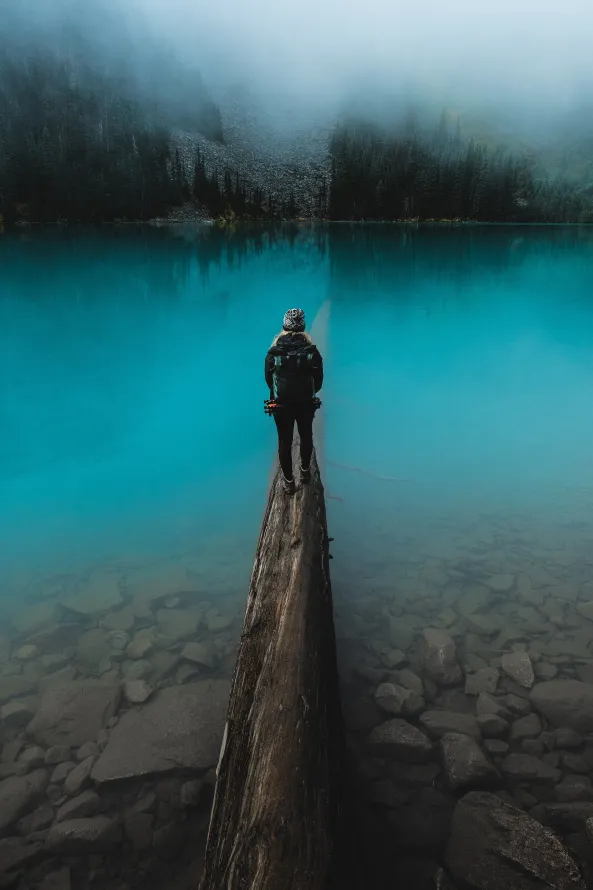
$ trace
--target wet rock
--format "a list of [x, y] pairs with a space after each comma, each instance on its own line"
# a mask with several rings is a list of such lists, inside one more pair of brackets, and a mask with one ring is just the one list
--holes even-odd
[[44, 694], [48, 690], [60, 686], [66, 685], [75, 681], [77, 674], [77, 669], [71, 666], [69, 666], [44, 676], [40, 679], [38, 686], [40, 694]]
[[47, 602], [42, 602], [18, 611], [11, 619], [12, 624], [19, 634], [26, 636], [36, 633], [48, 625], [55, 624], [58, 616], [58, 610], [55, 603]]
[[192, 589], [186, 567], [176, 562], [169, 562], [161, 564], [148, 565], [131, 572], [127, 578], [127, 595], [135, 600], [151, 603]]
[[583, 617], [590, 621], [593, 621], [593, 600], [588, 602], [578, 603], [575, 607], [577, 612]]
[[100, 753], [100, 749], [96, 742], [87, 742], [79, 748], [76, 754], [76, 759], [80, 762], [84, 761], [89, 757], [97, 757]]
[[478, 695], [481, 693], [495, 693], [497, 687], [500, 674], [499, 669], [486, 667], [479, 670], [472, 674], [466, 674], [465, 693], [471, 695]]
[[465, 622], [471, 631], [481, 636], [491, 636], [500, 631], [501, 626], [498, 620], [489, 615], [475, 613], [465, 618]]
[[488, 666], [486, 662], [482, 657], [470, 652], [466, 652], [464, 663], [466, 672], [476, 672]]
[[500, 777], [496, 768], [483, 752], [474, 738], [457, 733], [447, 733], [441, 738], [440, 745], [447, 784], [453, 790], [474, 787], [494, 787], [500, 783]]
[[29, 809], [42, 798], [48, 783], [48, 776], [46, 770], [40, 769], [23, 776], [13, 776], [0, 782], [0, 833], [13, 824]]
[[575, 680], [564, 680], [560, 679], [536, 684], [533, 689], [530, 696], [531, 702], [537, 711], [545, 716], [553, 726], [564, 728], [568, 727], [576, 732], [585, 734], [593, 732], [593, 685]]
[[383, 663], [389, 668], [395, 669], [407, 663], [408, 662], [408, 658], [405, 653], [398, 649], [390, 649], [382, 658]]
[[166, 651], [159, 651], [151, 656], [153, 682], [157, 683], [170, 677], [174, 674], [181, 661], [180, 654]]
[[95, 765], [92, 774], [94, 781], [101, 783], [129, 777], [168, 772], [177, 769], [205, 769], [217, 764], [227, 711], [229, 684], [225, 681], [209, 680], [197, 683], [163, 689], [140, 709], [132, 709], [123, 714], [110, 736], [108, 743]]
[[485, 693], [479, 693], [476, 705], [476, 712], [478, 716], [489, 715], [493, 714], [507, 720], [511, 718], [511, 714], [504, 701], [499, 697]]
[[457, 654], [455, 644], [452, 638], [442, 629], [424, 629], [422, 636], [422, 659], [423, 669], [427, 677], [441, 686], [451, 686], [460, 682], [462, 678], [462, 672], [457, 660]]
[[540, 735], [542, 728], [541, 721], [537, 714], [532, 713], [515, 721], [512, 726], [510, 737], [511, 741], [519, 741], [523, 739], [533, 739]]
[[502, 801], [498, 796], [484, 792], [470, 792], [457, 805], [453, 815], [451, 835], [446, 853], [446, 863], [454, 878], [472, 890], [490, 890], [507, 887], [513, 890], [546, 890], [587, 890], [575, 861], [561, 842], [554, 834], [524, 812]]
[[47, 766], [55, 765], [70, 760], [71, 756], [71, 750], [66, 746], [62, 745], [58, 745], [50, 748], [46, 751], [45, 762]]
[[119, 587], [119, 580], [116, 575], [109, 573], [98, 573], [91, 576], [89, 580], [81, 585], [75, 593], [62, 597], [58, 600], [60, 605], [76, 613], [89, 617], [97, 617], [107, 612], [113, 611], [117, 607], [123, 603]]
[[150, 675], [152, 671], [152, 665], [150, 661], [143, 659], [126, 662], [123, 666], [123, 675], [126, 680], [140, 680]]
[[531, 707], [528, 699], [512, 694], [505, 696], [505, 702], [508, 709], [511, 714], [521, 717], [530, 713]]
[[121, 697], [121, 688], [90, 681], [80, 681], [48, 689], [43, 696], [38, 712], [28, 728], [28, 732], [39, 744], [49, 747], [60, 745], [77, 748], [88, 741], [94, 741], [100, 731], [117, 710]]
[[412, 715], [420, 713], [423, 709], [425, 705], [424, 699], [417, 692], [392, 683], [383, 683], [378, 688], [375, 694], [375, 700], [378, 706], [386, 713], [401, 715]]
[[17, 828], [21, 834], [26, 836], [36, 832], [45, 830], [54, 822], [54, 812], [51, 806], [47, 804], [43, 804], [31, 813], [21, 818], [17, 824]]
[[503, 762], [501, 769], [504, 775], [515, 781], [522, 781], [537, 784], [554, 785], [560, 780], [561, 775], [560, 771], [549, 766], [544, 762], [536, 757], [526, 754], [514, 752], [508, 755]]
[[156, 623], [160, 634], [172, 642], [175, 642], [195, 637], [199, 628], [201, 620], [201, 610], [197, 608], [191, 609], [162, 609], [157, 611], [156, 616]]
[[154, 651], [155, 645], [155, 630], [151, 627], [139, 630], [127, 647], [125, 651], [128, 658], [135, 660], [143, 659], [148, 656]]
[[206, 667], [213, 668], [216, 662], [214, 651], [212, 646], [204, 643], [194, 642], [190, 642], [185, 645], [182, 651], [181, 656], [185, 659]]
[[542, 739], [524, 738], [520, 742], [522, 751], [528, 754], [538, 757], [543, 757], [545, 748]]
[[499, 593], [505, 593], [510, 591], [513, 587], [515, 583], [515, 576], [508, 574], [494, 574], [484, 580], [484, 584], [493, 591]]
[[421, 678], [409, 668], [405, 668], [395, 672], [395, 677], [398, 684], [408, 689], [410, 689], [422, 695], [424, 691], [424, 685]]
[[582, 830], [586, 819], [593, 817], [593, 802], [568, 802], [564, 803], [546, 803], [543, 808], [547, 822], [553, 827], [557, 827], [565, 830], [576, 831]]
[[141, 704], [148, 700], [153, 693], [153, 689], [145, 680], [126, 680], [124, 684], [124, 696], [127, 701], [132, 704]]
[[76, 648], [77, 642], [84, 629], [80, 623], [76, 622], [69, 622], [52, 625], [40, 631], [30, 638], [29, 642], [37, 646], [44, 655], [60, 654]]
[[588, 841], [593, 847], [593, 817], [590, 817], [585, 820], [585, 829]]
[[15, 762], [24, 745], [24, 740], [17, 738], [3, 745], [0, 758], [0, 763], [5, 764]]
[[70, 876], [70, 868], [64, 868], [47, 875], [39, 887], [39, 890], [72, 890], [72, 886]]
[[543, 681], [552, 680], [558, 675], [558, 669], [555, 665], [545, 662], [536, 662], [533, 666], [536, 679]]
[[125, 631], [118, 630], [109, 632], [108, 637], [109, 643], [112, 649], [112, 650], [116, 650], [110, 654], [115, 658], [118, 652], [123, 653], [130, 641], [129, 635]]
[[201, 781], [197, 780], [193, 780], [184, 783], [181, 788], [181, 805], [185, 808], [191, 808], [197, 806], [200, 802], [201, 799], [203, 786]]
[[96, 758], [92, 755], [76, 766], [68, 775], [64, 783], [64, 791], [69, 797], [77, 796], [87, 783], [89, 779]]
[[13, 884], [17, 874], [20, 870], [29, 866], [41, 858], [42, 850], [42, 844], [36, 843], [27, 844], [22, 838], [8, 838], [0, 841], [0, 886], [5, 887]]
[[77, 660], [89, 670], [96, 671], [101, 663], [106, 659], [109, 654], [110, 648], [109, 639], [107, 633], [103, 630], [96, 628], [83, 634], [80, 638], [77, 647]]
[[133, 628], [135, 621], [135, 617], [133, 609], [129, 606], [125, 607], [107, 615], [101, 620], [101, 625], [106, 629], [112, 631], [119, 631], [128, 632]]
[[589, 801], [593, 800], [593, 788], [591, 784], [591, 780], [586, 776], [582, 775], [567, 775], [562, 780], [555, 788], [555, 794], [556, 798], [559, 802], [580, 801]]
[[203, 670], [199, 665], [187, 663], [181, 665], [176, 674], [176, 683], [181, 684], [188, 682], [192, 682], [199, 679], [204, 674]]
[[412, 763], [422, 762], [430, 759], [433, 748], [431, 741], [423, 732], [403, 719], [395, 718], [375, 727], [369, 737], [369, 744], [371, 748], [378, 756], [382, 756], [396, 760]]
[[62, 804], [65, 800], [62, 787], [56, 784], [50, 784], [46, 791], [46, 795], [49, 802], [54, 806], [58, 806]]
[[232, 617], [222, 615], [216, 610], [208, 610], [204, 616], [204, 623], [209, 632], [213, 634], [219, 633], [227, 629], [232, 625], [233, 621]]
[[154, 816], [149, 813], [138, 813], [127, 816], [124, 822], [124, 828], [126, 836], [133, 846], [136, 852], [140, 853], [150, 848], [153, 841], [153, 828]]
[[413, 645], [416, 633], [415, 625], [404, 617], [399, 617], [390, 619], [390, 632], [389, 636], [391, 644], [394, 648], [407, 652]]
[[122, 839], [122, 832], [117, 822], [113, 819], [103, 816], [97, 816], [93, 818], [85, 818], [66, 821], [54, 825], [49, 831], [46, 842], [46, 848], [49, 852], [63, 854], [84, 854], [106, 852], [117, 848]]
[[90, 790], [84, 792], [63, 804], [58, 810], [56, 814], [56, 822], [62, 822], [67, 820], [81, 818], [95, 815], [100, 810], [100, 798], [96, 792]]
[[431, 762], [427, 763], [407, 763], [387, 762], [386, 767], [387, 773], [394, 781], [398, 789], [417, 789], [432, 785], [435, 779], [441, 771], [440, 766], [436, 763]]
[[430, 736], [439, 738], [447, 733], [457, 733], [469, 736], [479, 740], [482, 736], [475, 718], [468, 714], [462, 714], [449, 711], [439, 710], [428, 710], [420, 716], [419, 721], [422, 726]]
[[62, 784], [70, 773], [77, 765], [73, 762], [67, 761], [57, 765], [52, 773], [50, 781], [53, 784]]
[[509, 744], [502, 740], [497, 738], [488, 738], [483, 741], [482, 745], [485, 751], [492, 756], [504, 756], [509, 750]]
[[476, 716], [476, 722], [482, 735], [486, 738], [498, 738], [507, 734], [510, 728], [509, 723], [501, 717], [495, 714], [486, 714]]
[[25, 765], [28, 771], [41, 767], [45, 765], [45, 750], [37, 746], [31, 746], [33, 747], [28, 747], [19, 754], [17, 761]]
[[526, 688], [530, 688], [534, 685], [535, 678], [533, 669], [529, 655], [525, 652], [514, 652], [505, 654], [501, 657], [501, 666], [503, 671], [516, 682], [520, 685]]
[[583, 737], [569, 727], [561, 727], [554, 730], [553, 735], [555, 746], [559, 748], [574, 749], [581, 747], [583, 743]]
[[15, 654], [15, 658], [20, 661], [24, 662], [33, 660], [37, 658], [40, 654], [39, 649], [34, 645], [28, 644], [20, 647]]
[[0, 676], [0, 706], [5, 704], [13, 699], [29, 695], [37, 690], [38, 678], [18, 675], [16, 676]]
[[52, 671], [56, 671], [68, 664], [68, 656], [63, 654], [58, 654], [54, 655], [42, 655], [39, 660], [44, 671], [51, 673]]
[[30, 701], [22, 700], [15, 700], [3, 706], [0, 710], [0, 724], [3, 729], [8, 730], [18, 730], [23, 728], [30, 722], [34, 715], [34, 708]]
[[560, 757], [560, 763], [563, 769], [571, 773], [584, 774], [588, 774], [590, 771], [590, 765], [584, 757], [573, 753], [562, 753]]

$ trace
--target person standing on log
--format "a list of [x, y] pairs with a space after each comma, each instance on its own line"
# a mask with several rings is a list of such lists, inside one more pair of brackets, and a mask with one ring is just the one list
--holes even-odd
[[295, 490], [292, 462], [292, 446], [295, 421], [298, 428], [300, 440], [300, 480], [304, 484], [310, 481], [310, 465], [313, 449], [313, 419], [316, 407], [314, 400], [323, 383], [323, 363], [322, 356], [305, 329], [305, 314], [303, 309], [289, 309], [284, 317], [282, 330], [274, 339], [265, 359], [265, 379], [270, 392], [270, 399], [276, 406], [273, 412], [278, 434], [278, 448], [279, 460], [283, 475], [283, 484], [287, 494], [294, 494]]

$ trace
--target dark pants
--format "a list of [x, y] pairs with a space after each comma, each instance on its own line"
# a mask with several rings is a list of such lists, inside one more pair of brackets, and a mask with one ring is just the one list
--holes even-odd
[[312, 430], [314, 411], [309, 403], [302, 404], [294, 403], [290, 405], [286, 405], [274, 412], [274, 418], [278, 433], [278, 451], [280, 465], [285, 477], [290, 480], [293, 476], [292, 459], [292, 446], [295, 420], [297, 425], [300, 441], [300, 455], [302, 468], [309, 469], [313, 448], [313, 434]]

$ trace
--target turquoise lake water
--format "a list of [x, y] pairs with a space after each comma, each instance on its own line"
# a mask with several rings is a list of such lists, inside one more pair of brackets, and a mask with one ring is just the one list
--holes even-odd
[[583, 527], [593, 493], [593, 230], [567, 227], [422, 228], [349, 224], [326, 227], [292, 226], [227, 233], [211, 229], [132, 229], [4, 234], [0, 239], [0, 566], [4, 606], [16, 610], [32, 582], [52, 573], [76, 573], [104, 560], [192, 552], [203, 564], [215, 599], [218, 584], [230, 584], [245, 595], [275, 449], [275, 427], [262, 411], [264, 354], [288, 307], [303, 306], [311, 323], [322, 306], [330, 309], [325, 335], [326, 383], [322, 392], [330, 533], [334, 536], [333, 582], [337, 601], [371, 595], [393, 583], [399, 559], [415, 550], [439, 556], [457, 539], [487, 521], [517, 523], [517, 515], [534, 517], [544, 541], [580, 552], [588, 539]]

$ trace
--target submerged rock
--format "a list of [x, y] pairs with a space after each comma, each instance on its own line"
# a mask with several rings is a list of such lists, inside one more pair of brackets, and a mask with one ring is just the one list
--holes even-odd
[[452, 638], [442, 629], [429, 629], [424, 630], [422, 636], [422, 656], [423, 668], [426, 675], [440, 686], [451, 686], [460, 682], [462, 678], [462, 672], [457, 660], [456, 646]]
[[49, 852], [68, 854], [78, 854], [107, 852], [117, 847], [122, 839], [122, 831], [116, 820], [103, 816], [97, 816], [93, 818], [83, 818], [70, 820], [58, 823], [51, 828], [46, 839], [46, 848]]
[[478, 670], [475, 673], [466, 675], [465, 693], [478, 696], [481, 693], [495, 693], [500, 675], [499, 669], [486, 667]]
[[433, 749], [432, 742], [423, 732], [403, 719], [394, 718], [376, 727], [371, 733], [369, 739], [369, 745], [377, 755], [396, 760], [412, 763], [422, 762], [430, 759]]
[[28, 728], [28, 734], [44, 747], [61, 746], [78, 748], [86, 742], [95, 740], [99, 732], [115, 714], [121, 698], [121, 687], [110, 686], [91, 681], [81, 681], [53, 687], [47, 690], [43, 696], [38, 712]]
[[141, 679], [130, 679], [125, 681], [124, 686], [124, 694], [127, 701], [133, 704], [141, 704], [148, 700], [153, 693], [153, 688], [145, 681]]
[[393, 683], [383, 683], [378, 688], [375, 694], [375, 700], [380, 708], [387, 713], [395, 714], [410, 715], [421, 713], [425, 705], [424, 699], [418, 692]]
[[458, 733], [447, 733], [440, 739], [441, 751], [447, 784], [452, 790], [456, 790], [472, 787], [496, 787], [499, 783], [500, 777], [496, 768], [483, 752], [475, 740], [469, 736]]
[[593, 685], [576, 680], [560, 679], [536, 684], [531, 692], [530, 697], [532, 705], [552, 723], [555, 727], [568, 728], [576, 732], [585, 734], [593, 732]]
[[48, 783], [48, 775], [46, 770], [40, 769], [23, 776], [13, 776], [0, 782], [0, 833], [17, 821], [31, 806], [41, 800]]
[[93, 768], [92, 777], [94, 781], [101, 783], [137, 776], [170, 772], [177, 769], [204, 770], [215, 765], [218, 760], [226, 716], [230, 686], [227, 681], [210, 680], [163, 689], [140, 709], [133, 709], [123, 714], [111, 733], [107, 744]]
[[501, 666], [504, 672], [520, 685], [526, 688], [530, 688], [533, 686], [535, 679], [533, 668], [529, 656], [526, 652], [516, 652], [504, 654], [501, 659]]
[[111, 573], [98, 573], [93, 575], [75, 592], [59, 599], [59, 604], [71, 611], [89, 617], [95, 617], [111, 611], [123, 603], [120, 591], [118, 577]]
[[586, 890], [586, 885], [574, 859], [556, 835], [525, 813], [490, 793], [473, 791], [466, 795], [456, 806], [453, 817], [451, 835], [446, 854], [446, 862], [454, 878], [473, 890], [499, 890], [504, 887], [518, 890]]
[[429, 735], [439, 738], [447, 733], [459, 733], [479, 740], [481, 737], [481, 732], [475, 718], [472, 715], [468, 714], [442, 710], [427, 710], [420, 716], [419, 721]]

